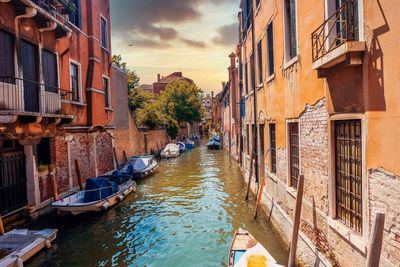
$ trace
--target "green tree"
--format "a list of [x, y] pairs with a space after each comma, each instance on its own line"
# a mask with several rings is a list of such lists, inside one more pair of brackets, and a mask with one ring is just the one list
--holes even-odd
[[138, 89], [133, 89], [129, 92], [128, 96], [129, 106], [132, 112], [136, 112], [136, 110], [144, 108], [144, 107], [154, 99], [154, 94], [148, 92], [142, 91], [141, 91]]
[[183, 122], [193, 123], [194, 122], [201, 122], [203, 116], [202, 99], [203, 92], [193, 83], [190, 83], [185, 81], [174, 81], [167, 86], [165, 90], [161, 93], [158, 99], [162, 108], [164, 113], [175, 119], [179, 126]]
[[153, 129], [161, 126], [164, 125], [165, 121], [164, 115], [162, 114], [161, 110], [158, 105], [158, 103], [152, 102], [151, 102], [144, 105], [143, 108], [138, 109], [136, 113], [136, 118], [138, 125], [143, 126], [145, 126], [151, 129]]

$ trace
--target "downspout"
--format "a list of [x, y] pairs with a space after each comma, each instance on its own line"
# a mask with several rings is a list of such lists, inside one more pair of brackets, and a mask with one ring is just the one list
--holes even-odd
[[257, 184], [259, 181], [259, 168], [258, 164], [259, 160], [258, 149], [258, 140], [257, 135], [258, 137], [257, 116], [257, 96], [255, 68], [255, 29], [254, 31], [255, 26], [254, 5], [254, 0], [252, 0], [251, 3], [252, 28], [252, 40], [253, 62], [251, 62], [253, 67], [252, 79], [252, 83], [254, 87], [253, 90], [254, 104], [253, 102], [254, 116], [254, 123], [253, 144], [253, 150], [255, 162], [255, 178]]
[[[91, 97], [92, 93], [92, 92], [88, 89], [93, 87], [94, 64], [93, 60], [89, 59], [86, 81], [85, 92], [87, 104], [87, 109], [86, 113], [87, 117], [87, 125], [90, 126], [93, 124], [93, 113], [92, 115], [93, 105]], [[94, 56], [93, 23], [92, 24], [93, 20], [92, 21], [93, 16], [92, 11], [92, 2], [91, 0], [87, 0], [86, 2], [87, 8], [87, 20], [88, 34], [89, 36], [87, 40], [88, 40], [88, 50], [89, 58], [93, 57]]]
[[[25, 14], [21, 15], [15, 17], [14, 21], [15, 29], [15, 44], [16, 58], [17, 66], [16, 77], [22, 79], [23, 79], [23, 70], [22, 66], [21, 49], [21, 39], [19, 31], [19, 21], [20, 19], [36, 17], [37, 11], [35, 8], [30, 7], [26, 7], [25, 10]], [[25, 110], [24, 92], [23, 86], [19, 86], [19, 92], [21, 97], [19, 101], [19, 105], [21, 109], [21, 110]]]

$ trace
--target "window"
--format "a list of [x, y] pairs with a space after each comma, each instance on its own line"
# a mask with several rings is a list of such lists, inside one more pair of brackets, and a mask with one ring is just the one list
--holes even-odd
[[38, 168], [41, 169], [47, 169], [47, 166], [51, 164], [52, 164], [51, 155], [50, 143], [50, 139], [48, 138], [42, 138], [40, 142], [37, 146], [37, 154]]
[[69, 0], [70, 4], [72, 4], [75, 6], [75, 10], [71, 10], [68, 15], [69, 19], [70, 22], [76, 26], [81, 29], [82, 26], [81, 21], [81, 0]]
[[254, 53], [252, 53], [250, 57], [250, 64], [251, 82], [250, 80], [251, 86], [251, 90], [254, 90], [255, 86], [255, 74], [254, 57]]
[[274, 44], [273, 33], [273, 22], [272, 22], [268, 25], [266, 34], [267, 38], [267, 61], [268, 66], [267, 73], [268, 77], [269, 77], [274, 74], [274, 47], [273, 42]]
[[15, 75], [14, 50], [14, 36], [4, 31], [0, 30], [0, 63], [1, 61], [0, 68], [0, 77], [7, 77], [5, 78], [0, 79], [0, 82], [15, 83], [14, 79], [7, 78], [10, 77], [14, 77]]
[[285, 21], [284, 26], [285, 24], [285, 56], [286, 62], [297, 56], [297, 38], [296, 5], [296, 0], [285, 0], [284, 3], [284, 10], [285, 14], [284, 15]]
[[299, 147], [299, 129], [298, 124], [297, 122], [293, 122], [288, 124], [289, 134], [289, 150], [290, 172], [290, 186], [296, 189], [297, 189], [297, 186], [300, 173], [300, 168]]
[[109, 79], [105, 77], [103, 77], [103, 88], [105, 96], [105, 107], [109, 107], [108, 108], [111, 106], [110, 103], [109, 85]]
[[101, 44], [104, 48], [108, 48], [108, 35], [107, 22], [105, 18], [101, 17]]
[[258, 63], [258, 84], [261, 84], [263, 81], [263, 76], [262, 59], [262, 40], [260, 40], [257, 45], [257, 49]]
[[277, 166], [276, 149], [276, 125], [274, 124], [270, 124], [269, 126], [269, 130], [270, 138], [269, 136], [270, 146], [270, 169], [272, 173], [276, 174], [276, 169], [277, 171], [276, 164]]
[[80, 66], [74, 63], [71, 63], [70, 66], [70, 70], [71, 90], [71, 100], [77, 102], [81, 101], [81, 87], [80, 76], [81, 78], [80, 70]]
[[337, 218], [349, 227], [360, 233], [362, 232], [362, 147], [361, 120], [353, 120], [351, 121], [335, 121], [335, 156], [336, 164], [335, 168], [336, 184], [336, 209]]
[[42, 53], [43, 76], [45, 85], [45, 90], [48, 92], [58, 93], [58, 70], [56, 54], [46, 50], [43, 50]]
[[246, 63], [245, 66], [245, 89], [246, 95], [247, 95], [249, 91], [248, 88], [249, 85], [248, 80], [248, 63]]
[[247, 123], [246, 128], [246, 148], [247, 154], [250, 154], [250, 137], [249, 126]]

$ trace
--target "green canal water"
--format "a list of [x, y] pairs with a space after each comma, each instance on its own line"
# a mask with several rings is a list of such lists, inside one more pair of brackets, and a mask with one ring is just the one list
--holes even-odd
[[277, 236], [269, 225], [265, 214], [260, 214], [257, 220], [253, 220], [254, 206], [254, 195], [249, 202], [244, 201], [246, 187], [236, 162], [224, 151], [209, 151], [203, 144], [179, 158], [161, 161], [158, 171], [154, 176], [138, 183], [138, 191], [110, 210], [101, 214], [72, 217], [49, 217], [30, 227], [50, 227], [59, 229], [58, 237], [52, 248], [41, 253], [28, 262], [27, 266], [151, 266], [181, 267], [226, 266], [228, 251], [232, 235], [237, 228], [241, 227], [248, 230], [266, 247], [279, 263], [283, 264], [287, 263], [287, 254]]

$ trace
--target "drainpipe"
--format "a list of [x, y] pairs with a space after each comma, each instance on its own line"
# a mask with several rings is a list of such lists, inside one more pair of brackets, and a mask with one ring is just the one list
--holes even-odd
[[[19, 20], [36, 16], [37, 12], [36, 8], [30, 7], [26, 7], [25, 10], [25, 14], [21, 15], [15, 17], [14, 21], [15, 29], [15, 47], [17, 63], [17, 70], [16, 77], [23, 79], [23, 70], [22, 66], [21, 49], [21, 39], [19, 29], [20, 22]], [[23, 86], [19, 86], [19, 92], [21, 97], [20, 100], [20, 106], [21, 110], [25, 110], [25, 104], [23, 100], [24, 91]]]
[[255, 161], [255, 175], [256, 183], [260, 182], [259, 181], [259, 171], [258, 160], [259, 162], [258, 156], [259, 158], [258, 151], [258, 140], [257, 135], [258, 137], [257, 116], [257, 93], [256, 84], [255, 65], [255, 31], [254, 29], [255, 27], [254, 0], [252, 0], [251, 3], [252, 28], [252, 44], [253, 58], [253, 62], [251, 62], [253, 66], [252, 81], [254, 87], [253, 90], [254, 104], [253, 102], [254, 116], [254, 123], [253, 144], [253, 150]]

